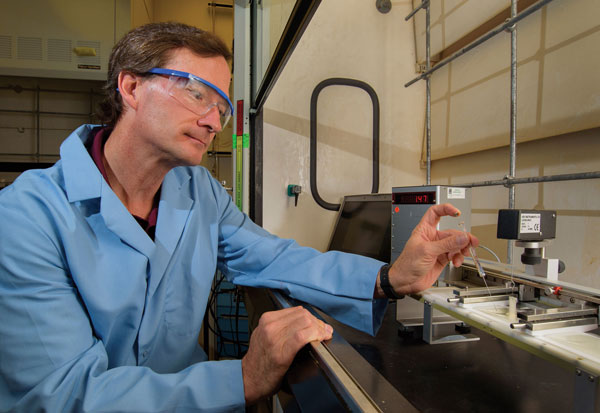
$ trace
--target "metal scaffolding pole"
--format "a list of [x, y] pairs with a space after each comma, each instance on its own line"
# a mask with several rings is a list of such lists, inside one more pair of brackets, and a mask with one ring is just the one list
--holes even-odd
[[[426, 70], [418, 77], [405, 84], [407, 87], [422, 79], [426, 79], [426, 122], [427, 144], [427, 185], [431, 184], [431, 92], [430, 83], [432, 74], [452, 61], [505, 30], [509, 30], [511, 37], [510, 94], [511, 98], [510, 115], [510, 162], [508, 175], [502, 180], [466, 185], [471, 187], [478, 186], [503, 185], [509, 189], [509, 197], [508, 208], [515, 209], [515, 189], [514, 185], [523, 183], [544, 182], [579, 179], [592, 179], [600, 177], [598, 172], [583, 173], [526, 178], [515, 178], [516, 172], [516, 142], [517, 120], [517, 34], [516, 23], [548, 4], [553, 0], [541, 0], [517, 14], [517, 0], [511, 0], [511, 17], [503, 24], [483, 35], [460, 50], [432, 67], [430, 59], [430, 0], [422, 0], [421, 4], [404, 19], [408, 20], [424, 7], [426, 11]], [[507, 254], [507, 263], [512, 263], [513, 244], [509, 240]]]
[[[427, 76], [426, 79], [426, 139], [427, 143], [426, 154], [427, 169], [426, 182], [427, 186], [431, 184], [431, 76]], [[430, 4], [427, 0], [426, 9], [426, 71], [431, 70], [431, 63], [430, 56], [431, 52], [430, 47]]]
[[[418, 77], [405, 84], [405, 88], [422, 79], [426, 79], [426, 154], [427, 172], [426, 181], [427, 185], [431, 185], [431, 74], [460, 56], [501, 32], [507, 30], [511, 32], [511, 84], [510, 159], [509, 178], [513, 178], [516, 173], [516, 106], [517, 92], [516, 73], [517, 67], [516, 46], [516, 23], [553, 0], [542, 0], [526, 9], [519, 14], [517, 12], [517, 0], [511, 0], [511, 18], [501, 25], [487, 33], [452, 55], [438, 63], [435, 67], [431, 67], [430, 51], [430, 0], [422, 0], [421, 4], [408, 15], [405, 20], [412, 18], [420, 9], [426, 8], [426, 70]], [[515, 208], [515, 187], [509, 186], [509, 208]], [[512, 257], [512, 246], [509, 241], [508, 257]]]
[[423, 0], [421, 4], [405, 17], [405, 21], [407, 21], [411, 18], [420, 10], [425, 7], [429, 5], [429, 0]]
[[[517, 119], [517, 29], [515, 24], [508, 29], [511, 35], [511, 59], [510, 74], [511, 84], [510, 129], [510, 155], [509, 178], [514, 178], [516, 174], [516, 141]], [[509, 187], [509, 200], [508, 205], [509, 209], [515, 209], [515, 187], [511, 184]], [[513, 247], [513, 241], [509, 240], [507, 244], [507, 263], [512, 265]], [[514, 20], [517, 14], [517, 0], [511, 0], [511, 20]]]
[[442, 60], [430, 69], [426, 71], [416, 78], [405, 84], [405, 88], [425, 78], [434, 72], [440, 69], [455, 59], [483, 43], [498, 34], [504, 31], [519, 21], [533, 13], [552, 1], [553, 0], [540, 0], [539, 2], [527, 8], [510, 20], [487, 33], [447, 58]]
[[539, 176], [537, 177], [513, 178], [506, 177], [502, 179], [477, 182], [473, 183], [461, 184], [455, 185], [462, 187], [475, 187], [498, 186], [503, 186], [507, 187], [511, 185], [534, 183], [552, 182], [589, 179], [596, 179], [600, 178], [600, 171], [594, 171], [592, 172], [587, 172], [567, 174]]

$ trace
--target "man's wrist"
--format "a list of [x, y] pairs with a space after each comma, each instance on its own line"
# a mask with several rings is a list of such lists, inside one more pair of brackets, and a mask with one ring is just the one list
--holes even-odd
[[379, 275], [380, 281], [380, 286], [386, 297], [393, 299], [400, 299], [404, 298], [404, 295], [398, 294], [394, 291], [389, 279], [389, 275], [390, 265], [386, 264], [381, 267]]

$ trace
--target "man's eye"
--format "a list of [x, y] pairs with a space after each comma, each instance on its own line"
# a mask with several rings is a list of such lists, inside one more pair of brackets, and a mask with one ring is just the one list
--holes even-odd
[[189, 94], [196, 100], [200, 101], [204, 101], [205, 97], [203, 93], [197, 90], [192, 89], [188, 89]]

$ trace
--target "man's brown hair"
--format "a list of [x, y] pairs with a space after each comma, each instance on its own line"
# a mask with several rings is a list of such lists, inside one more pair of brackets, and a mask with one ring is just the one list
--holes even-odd
[[228, 48], [222, 40], [214, 34], [186, 24], [171, 22], [163, 23], [151, 23], [132, 29], [113, 47], [109, 62], [107, 81], [104, 87], [105, 98], [100, 107], [98, 115], [102, 123], [108, 127], [113, 128], [121, 116], [123, 108], [120, 94], [117, 90], [119, 73], [123, 71], [143, 76], [149, 70], [156, 67], [161, 68], [167, 63], [173, 50], [185, 48], [203, 57], [223, 56], [227, 61], [232, 57]]

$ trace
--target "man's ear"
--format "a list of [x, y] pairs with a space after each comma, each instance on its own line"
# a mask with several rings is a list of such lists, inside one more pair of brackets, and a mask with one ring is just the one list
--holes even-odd
[[123, 71], [119, 73], [118, 80], [118, 86], [121, 97], [123, 102], [124, 108], [131, 107], [134, 111], [137, 107], [138, 103], [138, 92], [137, 88], [140, 84], [141, 78], [133, 73]]

